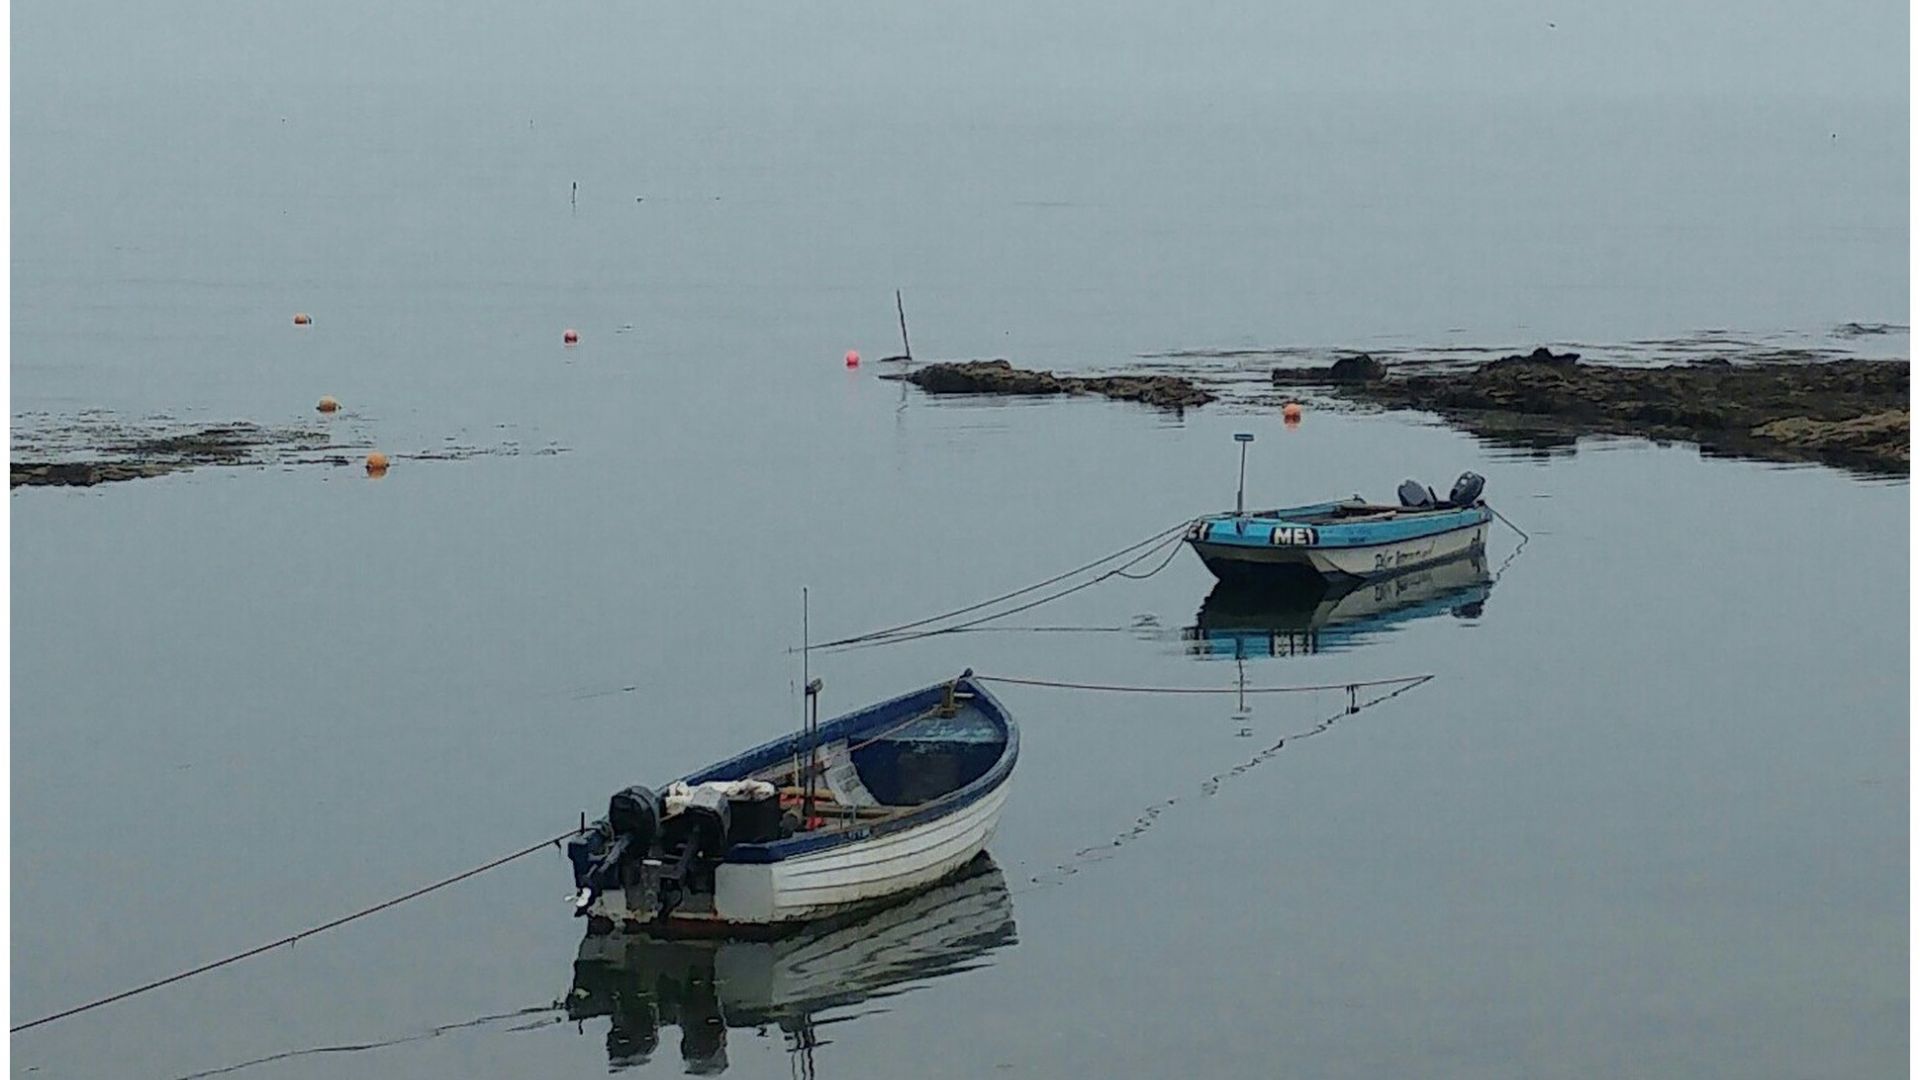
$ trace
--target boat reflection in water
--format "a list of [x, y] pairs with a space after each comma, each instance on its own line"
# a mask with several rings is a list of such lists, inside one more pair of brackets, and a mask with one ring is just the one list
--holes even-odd
[[624, 932], [587, 936], [581, 944], [566, 1005], [569, 1020], [610, 1017], [607, 1045], [609, 1063], [615, 1070], [648, 1062], [658, 1049], [663, 1025], [680, 1029], [680, 1055], [689, 1073], [714, 1074], [727, 1068], [727, 1029], [777, 1027], [787, 1035], [788, 1051], [808, 1055], [815, 1044], [813, 1018], [821, 1011], [907, 991], [921, 981], [988, 964], [992, 952], [1017, 942], [1011, 899], [1001, 871], [983, 854], [955, 879], [861, 918], [811, 924], [791, 935], [768, 941], [665, 939]]
[[1236, 659], [1304, 655], [1361, 644], [1372, 635], [1418, 619], [1447, 614], [1468, 619], [1479, 617], [1492, 585], [1484, 557], [1474, 555], [1384, 579], [1327, 588], [1262, 589], [1218, 583], [1202, 604], [1195, 625], [1184, 632], [1190, 654], [1209, 658]]

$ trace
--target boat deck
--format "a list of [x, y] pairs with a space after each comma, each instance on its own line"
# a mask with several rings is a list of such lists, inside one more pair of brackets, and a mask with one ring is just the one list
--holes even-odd
[[1253, 519], [1270, 520], [1312, 525], [1340, 525], [1414, 518], [1454, 512], [1461, 508], [1441, 506], [1415, 508], [1393, 505], [1349, 501], [1336, 503], [1250, 512], [1245, 516]]

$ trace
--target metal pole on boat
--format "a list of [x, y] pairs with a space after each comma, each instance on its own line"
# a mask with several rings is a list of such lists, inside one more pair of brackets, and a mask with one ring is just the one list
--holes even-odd
[[815, 752], [814, 739], [810, 718], [810, 707], [815, 694], [815, 689], [810, 678], [809, 657], [810, 642], [809, 627], [809, 600], [808, 589], [803, 586], [803, 679], [803, 705], [802, 724], [803, 740], [807, 746], [807, 755], [804, 785], [804, 806], [802, 824], [812, 816], [813, 802], [813, 769]]
[[803, 825], [814, 818], [816, 776], [819, 771], [817, 759], [818, 745], [818, 699], [824, 684], [815, 678], [806, 685], [806, 698], [810, 708], [807, 774], [803, 804]]
[[1247, 445], [1255, 440], [1253, 433], [1235, 433], [1234, 438], [1241, 446], [1239, 482], [1236, 498], [1236, 516], [1244, 515], [1244, 485]]

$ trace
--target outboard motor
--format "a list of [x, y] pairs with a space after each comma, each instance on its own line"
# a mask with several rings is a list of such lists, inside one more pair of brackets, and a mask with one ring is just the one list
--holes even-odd
[[1415, 480], [1409, 478], [1401, 484], [1398, 490], [1399, 499], [1402, 506], [1409, 509], [1428, 509], [1433, 507], [1436, 501], [1431, 489]]
[[661, 875], [657, 918], [665, 918], [678, 904], [685, 893], [696, 861], [717, 861], [724, 855], [729, 845], [728, 837], [731, 821], [730, 802], [725, 794], [710, 787], [697, 787], [690, 792], [686, 803], [679, 812], [667, 821], [663, 836], [663, 848], [669, 851], [678, 848], [676, 865]]
[[700, 859], [720, 859], [727, 849], [731, 815], [730, 799], [723, 792], [710, 787], [697, 787], [690, 792], [685, 806], [670, 823], [668, 840], [683, 844]]
[[663, 807], [658, 796], [648, 788], [636, 785], [618, 792], [610, 799], [608, 815], [594, 830], [569, 842], [566, 850], [573, 865], [575, 886], [579, 891], [575, 898], [575, 916], [585, 915], [597, 896], [609, 889], [624, 887], [648, 856], [659, 830]]
[[1469, 471], [1464, 473], [1458, 478], [1449, 495], [1447, 505], [1457, 508], [1465, 508], [1474, 505], [1484, 489], [1485, 479], [1477, 473]]
[[607, 821], [615, 835], [632, 837], [636, 846], [642, 850], [651, 846], [662, 816], [662, 807], [658, 796], [648, 788], [636, 785], [615, 793], [610, 800]]

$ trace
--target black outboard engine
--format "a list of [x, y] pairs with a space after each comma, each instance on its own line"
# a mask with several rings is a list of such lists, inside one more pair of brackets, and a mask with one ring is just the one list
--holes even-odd
[[1484, 489], [1485, 479], [1477, 473], [1469, 471], [1463, 473], [1457, 480], [1450, 493], [1446, 505], [1456, 508], [1466, 508], [1475, 504]]
[[574, 883], [579, 892], [575, 899], [575, 916], [585, 915], [598, 895], [610, 889], [623, 887], [636, 877], [654, 844], [663, 814], [663, 806], [658, 796], [648, 788], [636, 785], [618, 792], [610, 799], [608, 815], [586, 833], [568, 842], [567, 853], [574, 869]]
[[699, 787], [692, 790], [684, 807], [666, 823], [662, 841], [663, 851], [672, 852], [678, 848], [675, 866], [661, 875], [659, 918], [663, 918], [676, 907], [690, 885], [696, 862], [716, 862], [723, 857], [729, 845], [731, 807], [727, 796], [712, 788]]
[[1436, 501], [1431, 489], [1415, 480], [1409, 478], [1401, 484], [1398, 490], [1399, 499], [1402, 506], [1409, 509], [1428, 509], [1433, 507]]
[[643, 850], [651, 846], [662, 816], [662, 808], [659, 798], [648, 788], [636, 785], [615, 793], [610, 800], [607, 821], [616, 836], [631, 836], [636, 846]]
[[727, 849], [731, 814], [730, 802], [726, 795], [710, 787], [697, 787], [690, 792], [685, 807], [668, 824], [665, 838], [669, 846], [686, 845], [698, 859], [720, 859]]

